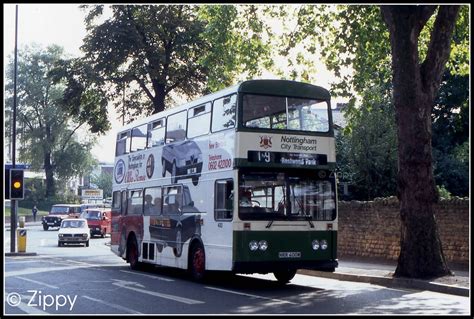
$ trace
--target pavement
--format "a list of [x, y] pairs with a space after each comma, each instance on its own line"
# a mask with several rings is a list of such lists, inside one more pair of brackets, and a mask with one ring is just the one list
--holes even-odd
[[453, 275], [427, 279], [397, 278], [393, 275], [397, 266], [397, 261], [364, 257], [347, 256], [339, 257], [339, 267], [333, 272], [327, 272], [301, 269], [297, 273], [308, 275], [346, 281], [361, 282], [393, 288], [402, 288], [418, 290], [424, 290], [469, 297], [470, 295], [470, 274], [468, 265], [447, 264], [453, 273]]
[[[445, 276], [429, 279], [397, 278], [393, 277], [397, 265], [397, 261], [377, 258], [360, 257], [352, 256], [343, 256], [339, 258], [339, 267], [333, 272], [326, 272], [302, 269], [297, 272], [301, 274], [346, 281], [361, 282], [393, 288], [402, 288], [418, 290], [424, 290], [469, 297], [470, 295], [470, 278], [469, 265], [447, 264], [453, 273], [453, 276]], [[39, 221], [35, 222], [26, 222], [25, 227], [34, 225], [39, 226], [42, 222]], [[10, 225], [6, 223], [4, 229], [10, 231]], [[9, 256], [16, 255], [22, 255], [22, 253], [8, 253]]]

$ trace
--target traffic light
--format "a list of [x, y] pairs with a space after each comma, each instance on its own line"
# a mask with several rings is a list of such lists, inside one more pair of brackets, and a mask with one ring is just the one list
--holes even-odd
[[24, 197], [24, 173], [23, 169], [11, 169], [10, 172], [10, 199], [23, 199]]

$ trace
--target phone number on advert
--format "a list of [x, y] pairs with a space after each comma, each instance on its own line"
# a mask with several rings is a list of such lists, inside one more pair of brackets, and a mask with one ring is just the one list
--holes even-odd
[[209, 161], [208, 168], [210, 171], [213, 170], [223, 169], [232, 167], [232, 160], [230, 159], [221, 159], [219, 160]]

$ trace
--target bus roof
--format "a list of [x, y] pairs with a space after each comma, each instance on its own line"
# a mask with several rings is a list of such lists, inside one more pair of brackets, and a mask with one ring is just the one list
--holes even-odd
[[315, 98], [321, 100], [330, 100], [330, 95], [329, 91], [321, 87], [306, 83], [286, 80], [248, 80], [250, 81], [245, 81], [239, 84], [239, 92], [245, 93], [264, 94], [306, 98]]
[[286, 96], [293, 97], [310, 98], [322, 100], [330, 100], [330, 95], [329, 91], [321, 87], [306, 83], [288, 80], [266, 79], [258, 79], [256, 80], [249, 80], [241, 82], [235, 85], [207, 95], [181, 105], [170, 108], [163, 111], [132, 122], [120, 128], [117, 132], [123, 132], [138, 126], [167, 116], [178, 112], [213, 100], [217, 98], [239, 92], [244, 93], [262, 94]]

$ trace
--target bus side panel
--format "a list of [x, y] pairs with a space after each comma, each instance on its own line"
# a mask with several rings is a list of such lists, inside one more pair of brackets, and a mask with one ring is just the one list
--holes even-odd
[[120, 211], [118, 210], [113, 209], [112, 211], [111, 224], [111, 249], [116, 255], [121, 256], [121, 253], [119, 252], [120, 236], [119, 220], [121, 216]]
[[[215, 220], [214, 207], [215, 193], [214, 188], [215, 184], [215, 180], [232, 178], [232, 171], [227, 171], [211, 174], [209, 174], [209, 180], [206, 181], [205, 189], [203, 188], [201, 193], [202, 201], [206, 203], [207, 213], [203, 218], [202, 235], [202, 239], [205, 246], [206, 260], [206, 269], [211, 270], [231, 270], [232, 266], [232, 220]], [[204, 191], [208, 189], [208, 193]]]
[[210, 135], [208, 145], [205, 149], [205, 156], [206, 178], [207, 182], [199, 194], [206, 205], [207, 212], [202, 229], [202, 238], [205, 245], [206, 255], [206, 269], [211, 270], [223, 270], [230, 271], [232, 268], [232, 238], [233, 220], [216, 220], [215, 209], [215, 181], [220, 180], [233, 179], [235, 194], [236, 176], [234, 169], [236, 134], [234, 130], [228, 130], [212, 135]]
[[[162, 188], [162, 212], [151, 217], [139, 214], [122, 216], [118, 213], [114, 214], [113, 227], [113, 249], [116, 254], [125, 258], [127, 241], [132, 232], [136, 236], [139, 249], [139, 261], [162, 264], [169, 267], [188, 268], [189, 245], [194, 238], [199, 238], [204, 245], [206, 256], [206, 269], [221, 270], [231, 270], [232, 260], [232, 220], [216, 221], [214, 214], [214, 185], [216, 179], [228, 179], [233, 177], [235, 133], [232, 129], [195, 138], [187, 143], [181, 142], [167, 144], [116, 158], [114, 172], [114, 190], [123, 189], [132, 190], [158, 186]], [[165, 208], [177, 203], [170, 197], [168, 192], [178, 188], [174, 186], [181, 187], [184, 203], [178, 210], [165, 214]], [[186, 231], [190, 228], [183, 225], [193, 219], [202, 223], [192, 234]], [[180, 236], [176, 236], [176, 227], [183, 227]], [[182, 247], [182, 254], [176, 254], [176, 246]], [[153, 235], [149, 232], [152, 223]], [[146, 256], [141, 255], [145, 248]], [[178, 244], [178, 237], [183, 241]], [[150, 249], [153, 249], [150, 260]]]

